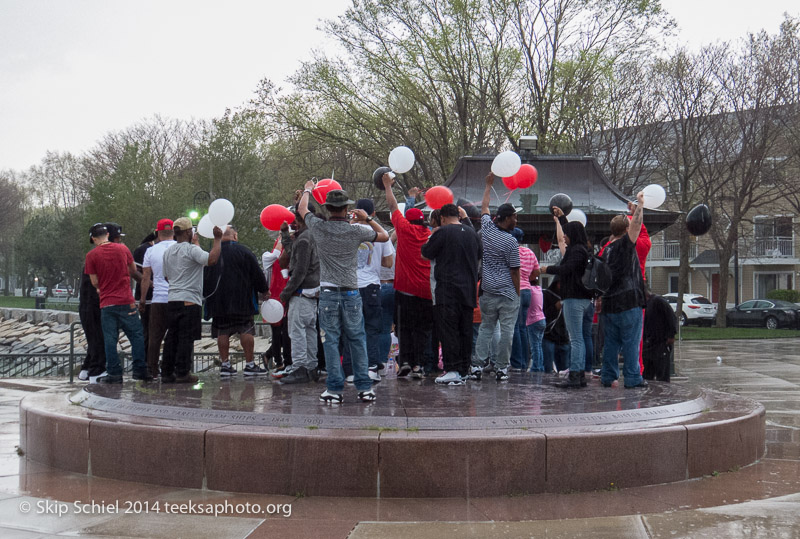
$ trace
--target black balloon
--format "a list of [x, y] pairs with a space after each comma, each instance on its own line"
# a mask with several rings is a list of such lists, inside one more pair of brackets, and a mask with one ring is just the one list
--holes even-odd
[[553, 213], [552, 207], [557, 207], [561, 209], [565, 216], [570, 214], [571, 210], [572, 212], [573, 204], [571, 198], [567, 195], [562, 193], [558, 193], [553, 196], [550, 200], [548, 206], [550, 209], [551, 213]]
[[391, 172], [391, 168], [387, 166], [382, 166], [375, 170], [372, 177], [374, 185], [381, 190], [385, 190], [384, 185], [382, 180], [382, 176], [386, 173]]
[[689, 233], [695, 236], [700, 236], [706, 234], [710, 229], [712, 225], [712, 217], [709, 208], [704, 204], [700, 204], [690, 210], [686, 217], [686, 226]]
[[462, 198], [460, 198], [456, 201], [456, 205], [462, 207], [466, 212], [468, 217], [473, 220], [480, 220], [480, 208], [474, 203]]

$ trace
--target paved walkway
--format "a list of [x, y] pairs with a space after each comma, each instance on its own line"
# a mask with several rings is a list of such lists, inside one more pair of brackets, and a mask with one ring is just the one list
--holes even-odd
[[[687, 342], [677, 349], [677, 365], [681, 375], [695, 383], [762, 401], [767, 410], [767, 455], [760, 463], [738, 470], [720, 470], [719, 474], [692, 481], [655, 486], [584, 493], [544, 494], [531, 496], [469, 499], [459, 498], [427, 500], [301, 497], [232, 494], [223, 492], [177, 489], [102, 479], [57, 471], [27, 462], [15, 452], [19, 439], [18, 403], [27, 392], [69, 386], [65, 382], [40, 379], [0, 380], [0, 538], [65, 536], [100, 537], [265, 537], [363, 538], [368, 537], [548, 537], [654, 538], [735, 537], [800, 537], [800, 405], [800, 340]], [[189, 510], [211, 512], [216, 508], [219, 516], [188, 514]], [[280, 462], [259, 461], [256, 466], [281, 466]], [[509, 466], [524, 466], [509, 455]], [[244, 454], [230, 458], [254, 458]]]

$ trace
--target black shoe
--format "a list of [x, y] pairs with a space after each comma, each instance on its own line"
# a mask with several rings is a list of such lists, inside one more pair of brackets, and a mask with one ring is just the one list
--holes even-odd
[[298, 367], [280, 379], [280, 384], [288, 384], [307, 383], [311, 381], [311, 377], [308, 370], [304, 367]]
[[580, 371], [579, 379], [580, 387], [587, 387], [588, 384], [586, 380], [585, 371]]
[[138, 380], [146, 382], [153, 381], [154, 377], [147, 372], [142, 373], [134, 374], [133, 374], [132, 378], [135, 380]]
[[646, 388], [650, 386], [646, 380], [642, 380], [639, 384], [631, 386], [625, 386], [626, 389], [642, 388]]
[[119, 384], [123, 383], [123, 375], [107, 375], [102, 377], [98, 378], [98, 383], [111, 384]]
[[557, 387], [569, 389], [576, 389], [581, 387], [580, 377], [580, 373], [576, 372], [570, 371], [567, 379], [558, 384], [557, 383]]
[[411, 366], [406, 363], [401, 366], [398, 372], [397, 376], [400, 377], [406, 377], [412, 370]]
[[197, 383], [199, 379], [196, 375], [190, 373], [185, 375], [181, 376], [175, 378], [174, 383], [188, 384], [192, 384]]
[[161, 378], [161, 383], [172, 384], [170, 383], [175, 383], [176, 378], [174, 374], [172, 374], [166, 375], [162, 373]]

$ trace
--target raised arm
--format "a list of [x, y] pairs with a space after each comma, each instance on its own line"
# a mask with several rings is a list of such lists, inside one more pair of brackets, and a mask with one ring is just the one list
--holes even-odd
[[637, 195], [637, 206], [635, 210], [630, 224], [628, 230], [628, 235], [631, 242], [635, 244], [636, 243], [642, 227], [643, 217], [643, 210], [644, 194], [641, 190]]
[[387, 204], [389, 208], [390, 219], [393, 213], [399, 209], [399, 207], [393, 192], [392, 188], [394, 184], [394, 180], [389, 173], [385, 173], [382, 177], [382, 181], [385, 189], [386, 199]]
[[223, 233], [220, 227], [214, 226], [213, 231], [214, 239], [212, 248], [209, 254], [208, 262], [208, 266], [212, 266], [216, 264], [219, 259], [221, 252], [221, 241]]
[[490, 214], [489, 207], [491, 192], [495, 176], [491, 171], [485, 178], [485, 188], [482, 200], [481, 209], [481, 214]]
[[304, 190], [300, 197], [299, 203], [297, 208], [299, 216], [304, 219], [309, 212], [308, 208], [309, 198], [315, 185], [312, 180], [308, 180], [304, 186]]
[[[366, 224], [371, 227], [376, 234], [375, 242], [384, 242], [389, 240], [389, 235], [376, 220], [368, 216], [364, 210], [356, 209], [353, 212], [354, 217], [357, 222], [362, 224]], [[390, 191], [388, 187], [386, 191]]]
[[563, 215], [563, 211], [557, 207], [553, 207], [554, 220], [556, 225], [556, 230], [557, 240], [560, 252], [563, 257], [566, 250], [566, 243], [561, 222]]

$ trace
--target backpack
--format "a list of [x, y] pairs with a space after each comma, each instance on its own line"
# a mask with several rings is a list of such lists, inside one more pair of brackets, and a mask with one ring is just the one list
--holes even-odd
[[596, 295], [602, 295], [610, 288], [612, 281], [612, 272], [607, 262], [600, 257], [593, 255], [590, 257], [582, 278], [582, 283], [585, 288]]

